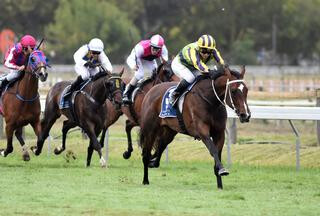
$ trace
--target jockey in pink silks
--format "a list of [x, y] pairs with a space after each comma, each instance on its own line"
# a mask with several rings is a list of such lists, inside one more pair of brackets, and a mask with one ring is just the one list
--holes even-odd
[[25, 68], [25, 64], [27, 60], [28, 55], [32, 52], [36, 45], [36, 40], [33, 36], [29, 35], [26, 35], [21, 38], [20, 42], [17, 43], [8, 50], [5, 56], [4, 65], [4, 66], [10, 70], [10, 71], [7, 75], [0, 78], [1, 83], [0, 86], [0, 94], [1, 96], [4, 87], [11, 81], [17, 79], [21, 74], [21, 70], [22, 72]]
[[144, 75], [151, 77], [153, 72], [157, 69], [157, 64], [156, 59], [160, 58], [160, 61], [168, 61], [168, 51], [164, 43], [164, 39], [158, 34], [152, 36], [150, 40], [143, 40], [138, 43], [133, 49], [131, 53], [127, 59], [127, 63], [130, 69], [134, 71], [134, 75], [129, 84], [127, 85], [123, 95], [123, 103], [131, 103], [131, 95], [136, 86], [138, 81], [144, 78]]

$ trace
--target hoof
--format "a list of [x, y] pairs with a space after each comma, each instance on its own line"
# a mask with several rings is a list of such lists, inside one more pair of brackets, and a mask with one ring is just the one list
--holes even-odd
[[149, 185], [149, 181], [147, 180], [146, 182], [144, 179], [143, 184], [144, 185]]
[[54, 150], [54, 154], [57, 155], [61, 154], [64, 150], [64, 149], [60, 147], [56, 147]]
[[160, 165], [158, 161], [158, 163], [154, 161], [150, 161], [148, 165], [149, 168], [159, 168]]
[[6, 151], [4, 149], [0, 149], [0, 156], [6, 157], [4, 153]]
[[131, 152], [127, 151], [126, 150], [123, 154], [123, 158], [125, 159], [129, 159], [131, 156]]
[[225, 176], [229, 175], [229, 173], [225, 168], [221, 168], [218, 173], [220, 176]]
[[23, 161], [30, 161], [30, 157], [29, 153], [25, 153], [22, 155]]
[[102, 156], [100, 159], [100, 164], [102, 168], [106, 168], [106, 162], [104, 158]]
[[41, 153], [37, 151], [37, 147], [35, 146], [33, 146], [30, 148], [33, 153], [37, 156]]

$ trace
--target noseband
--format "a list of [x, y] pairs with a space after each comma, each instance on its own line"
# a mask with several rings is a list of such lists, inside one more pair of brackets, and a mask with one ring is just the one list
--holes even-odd
[[31, 74], [31, 75], [36, 77], [38, 80], [40, 78], [40, 74], [42, 74], [37, 72], [41, 70], [41, 68], [47, 69], [46, 68], [46, 66], [44, 65], [42, 65], [38, 67], [33, 70], [29, 71], [25, 70], [25, 72]]
[[[237, 110], [234, 104], [231, 94], [231, 88], [229, 86], [230, 84], [235, 83], [244, 83], [244, 80], [235, 80], [229, 81], [229, 79], [227, 79], [225, 93], [223, 102], [221, 99], [220, 99], [215, 89], [214, 84], [214, 80], [212, 80], [212, 88], [214, 93], [216, 97], [220, 102], [223, 106], [231, 108], [233, 111], [237, 113]], [[233, 106], [231, 107], [226, 103], [227, 93], [228, 93], [231, 105]]]

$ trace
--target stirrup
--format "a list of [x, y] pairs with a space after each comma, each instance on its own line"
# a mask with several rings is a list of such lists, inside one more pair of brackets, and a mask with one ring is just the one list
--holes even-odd
[[179, 98], [179, 95], [173, 95], [173, 93], [169, 99], [169, 102], [173, 108], [175, 106]]
[[124, 96], [122, 100], [123, 104], [130, 104], [133, 102], [128, 98], [130, 97], [126, 96], [125, 97]]

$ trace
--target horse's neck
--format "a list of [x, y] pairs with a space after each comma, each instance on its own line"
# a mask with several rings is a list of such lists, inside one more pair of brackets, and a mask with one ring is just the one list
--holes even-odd
[[157, 80], [154, 80], [148, 83], [143, 86], [142, 91], [146, 94], [153, 86], [158, 84], [159, 83], [161, 82], [154, 82]]
[[18, 87], [18, 91], [20, 95], [27, 97], [31, 97], [37, 94], [38, 92], [38, 79], [31, 74], [27, 72], [24, 72], [24, 74], [22, 78], [17, 82]]
[[106, 88], [105, 90], [104, 81], [105, 78], [99, 78], [101, 79], [94, 81], [96, 82], [91, 82], [85, 89], [91, 96], [92, 98], [100, 104], [103, 104], [105, 101], [107, 97]]
[[217, 97], [218, 95], [220, 99], [220, 101], [222, 97], [222, 101], [223, 100], [224, 90], [225, 90], [225, 86], [218, 86], [220, 87], [214, 86], [217, 96], [216, 95], [213, 88], [214, 82], [210, 79], [205, 79], [200, 81], [199, 81], [197, 85], [196, 86], [196, 90], [198, 93], [199, 94], [207, 100], [213, 103], [213, 104], [220, 103], [219, 99]]

